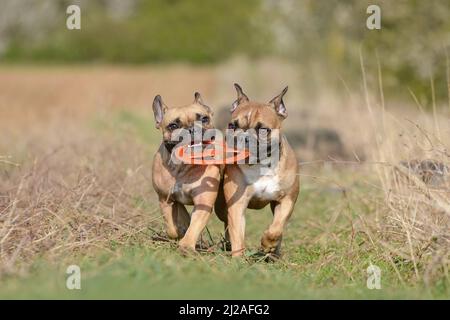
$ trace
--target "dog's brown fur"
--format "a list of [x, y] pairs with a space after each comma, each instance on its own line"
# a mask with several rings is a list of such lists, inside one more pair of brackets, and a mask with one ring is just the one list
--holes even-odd
[[[226, 219], [224, 210], [215, 213], [228, 225], [228, 232], [227, 236], [231, 242], [232, 256], [240, 256], [244, 253], [245, 215], [245, 208], [260, 209], [270, 203], [274, 217], [272, 223], [263, 234], [261, 241], [262, 252], [279, 255], [283, 230], [293, 210], [299, 191], [299, 185], [298, 164], [293, 150], [284, 136], [280, 132], [280, 158], [278, 164], [273, 170], [273, 176], [261, 176], [259, 170], [262, 165], [234, 164], [226, 166], [224, 176], [223, 191], [227, 209]], [[283, 101], [283, 97], [287, 90], [287, 86], [279, 96], [277, 96], [268, 103], [259, 103], [250, 101], [239, 85], [235, 84], [238, 98], [233, 104], [231, 118], [231, 123], [244, 131], [251, 128], [256, 129], [260, 127], [275, 129], [281, 129], [283, 120], [287, 117], [286, 109]]]
[[[196, 243], [209, 218], [216, 199], [221, 175], [219, 166], [213, 165], [201, 165], [175, 164], [171, 159], [171, 154], [165, 144], [170, 141], [173, 129], [169, 126], [175, 123], [180, 128], [188, 129], [193, 127], [195, 121], [208, 116], [209, 122], [202, 125], [204, 129], [212, 128], [212, 112], [202, 101], [200, 95], [196, 93], [194, 102], [188, 106], [167, 108], [163, 103], [160, 96], [156, 96], [153, 105], [153, 109], [157, 128], [162, 131], [163, 141], [154, 157], [152, 173], [153, 186], [158, 195], [160, 208], [165, 221], [168, 236], [173, 239], [180, 239], [179, 246], [182, 251], [195, 250]], [[192, 216], [188, 214], [185, 205], [194, 205]]]

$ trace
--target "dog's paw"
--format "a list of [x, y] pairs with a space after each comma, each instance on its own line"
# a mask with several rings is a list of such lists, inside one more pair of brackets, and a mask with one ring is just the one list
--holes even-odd
[[282, 237], [281, 233], [275, 233], [271, 232], [268, 230], [265, 230], [261, 239], [261, 245], [264, 251], [268, 253], [272, 250], [272, 249], [277, 247], [281, 241]]
[[280, 251], [276, 249], [278, 248], [267, 248], [261, 247], [257, 252], [252, 255], [253, 258], [258, 260], [259, 261], [270, 262], [274, 262], [278, 261], [281, 257]]
[[186, 257], [192, 256], [196, 256], [198, 254], [194, 247], [185, 245], [179, 244], [178, 248], [178, 252], [182, 255]]

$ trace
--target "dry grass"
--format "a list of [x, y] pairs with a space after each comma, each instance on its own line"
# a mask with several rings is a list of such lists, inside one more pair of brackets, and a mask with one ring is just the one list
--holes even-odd
[[449, 161], [449, 155], [444, 143], [419, 126], [415, 126], [411, 130], [405, 133], [410, 139], [411, 144], [405, 144], [404, 148], [409, 149], [404, 162], [392, 161], [380, 171], [380, 180], [384, 186], [386, 213], [379, 226], [380, 240], [381, 245], [388, 251], [401, 258], [413, 262], [416, 280], [423, 280], [428, 284], [444, 275], [448, 278], [448, 268], [450, 261], [450, 177], [447, 168]]
[[[51, 259], [75, 252], [89, 255], [94, 252], [90, 249], [108, 250], [113, 245], [123, 245], [137, 240], [136, 234], [150, 234], [151, 228], [160, 226], [159, 215], [153, 207], [149, 208], [149, 203], [147, 199], [151, 199], [150, 179], [148, 169], [150, 162], [144, 150], [136, 146], [130, 141], [115, 141], [106, 137], [91, 136], [78, 133], [74, 135], [67, 131], [66, 126], [64, 135], [56, 145], [48, 146], [50, 151], [41, 153], [33, 150], [33, 146], [47, 141], [29, 141], [28, 152], [39, 155], [32, 159], [25, 159], [19, 167], [6, 168], [2, 166], [0, 212], [0, 273], [14, 273], [23, 270], [35, 259], [43, 256], [47, 259]], [[132, 153], [133, 157], [123, 156]], [[139, 237], [140, 242], [146, 237]]]
[[[433, 114], [427, 114], [411, 91], [418, 111], [396, 115], [388, 112], [385, 106], [381, 68], [378, 69], [379, 94], [377, 100], [379, 105], [373, 106], [367, 85], [363, 60], [361, 56], [361, 63], [366, 104], [373, 131], [373, 143], [372, 158], [381, 163], [376, 167], [380, 184], [384, 197], [380, 211], [372, 227], [377, 234], [376, 241], [385, 250], [388, 260], [402, 259], [413, 264], [416, 281], [423, 281], [428, 285], [443, 277], [449, 279], [448, 268], [450, 264], [450, 176], [449, 168], [450, 160], [450, 135], [447, 112], [438, 113], [435, 102], [433, 105]], [[433, 82], [431, 82], [431, 94], [434, 95]], [[402, 274], [397, 274], [402, 281]]]

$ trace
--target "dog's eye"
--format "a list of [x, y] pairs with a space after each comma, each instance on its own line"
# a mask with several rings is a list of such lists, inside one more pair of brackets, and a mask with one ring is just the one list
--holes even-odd
[[235, 124], [231, 123], [228, 124], [228, 129], [234, 129], [232, 130], [236, 129], [236, 128]]
[[174, 130], [178, 129], [179, 127], [177, 123], [173, 122], [174, 123], [170, 123], [167, 127], [168, 129], [173, 131]]
[[201, 118], [201, 122], [204, 124], [208, 124], [210, 120], [208, 116], [204, 116]]

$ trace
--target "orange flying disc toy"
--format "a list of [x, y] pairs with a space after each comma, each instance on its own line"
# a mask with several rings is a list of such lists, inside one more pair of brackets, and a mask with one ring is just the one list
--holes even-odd
[[[203, 141], [202, 143], [191, 145], [182, 145], [174, 149], [173, 155], [181, 162], [187, 164], [205, 165], [230, 164], [237, 163], [249, 157], [250, 153], [247, 149], [240, 150], [228, 145], [225, 141]], [[201, 146], [200, 150], [197, 149]]]

